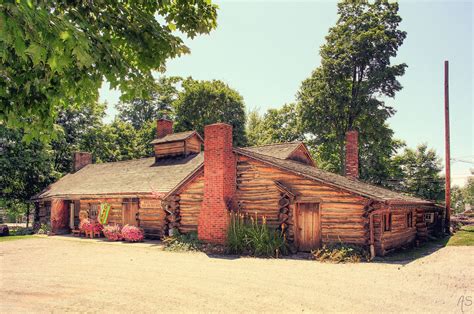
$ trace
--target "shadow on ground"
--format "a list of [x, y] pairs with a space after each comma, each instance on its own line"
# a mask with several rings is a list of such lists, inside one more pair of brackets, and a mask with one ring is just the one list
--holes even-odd
[[379, 263], [396, 264], [405, 265], [410, 263], [420, 258], [428, 256], [432, 254], [446, 246], [449, 241], [450, 237], [446, 236], [438, 239], [431, 240], [425, 243], [418, 247], [412, 247], [398, 250], [391, 253], [383, 257], [377, 257], [371, 262]]

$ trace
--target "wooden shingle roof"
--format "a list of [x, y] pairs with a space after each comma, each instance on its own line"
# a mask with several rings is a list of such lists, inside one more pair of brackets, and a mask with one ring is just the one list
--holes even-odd
[[322, 170], [312, 166], [303, 164], [292, 160], [284, 159], [266, 154], [260, 154], [246, 148], [236, 148], [236, 152], [246, 156], [274, 166], [279, 168], [310, 179], [363, 196], [376, 200], [381, 201], [408, 202], [411, 203], [422, 203], [426, 204], [432, 202], [410, 196], [373, 185], [357, 180]]
[[36, 198], [63, 197], [65, 198], [77, 195], [111, 195], [134, 194], [165, 194], [178, 185], [192, 173], [203, 165], [203, 153], [179, 159], [172, 159], [156, 162], [154, 157], [126, 161], [92, 164], [86, 166], [77, 172], [65, 176], [34, 197]]
[[249, 147], [242, 148], [244, 150], [260, 154], [266, 155], [277, 158], [281, 159], [285, 159], [289, 158], [292, 153], [303, 143], [296, 141], [294, 142], [280, 143]]
[[195, 131], [185, 131], [187, 132], [182, 132], [169, 134], [161, 138], [155, 139], [149, 143], [152, 144], [165, 143], [179, 141], [185, 140], [189, 138], [194, 135], [195, 135], [202, 141], [203, 141], [202, 137]]

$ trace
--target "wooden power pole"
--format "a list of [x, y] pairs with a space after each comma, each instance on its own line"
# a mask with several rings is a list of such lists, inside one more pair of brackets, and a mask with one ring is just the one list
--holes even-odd
[[449, 234], [450, 230], [451, 201], [450, 199], [451, 193], [451, 189], [450, 156], [450, 132], [449, 109], [449, 61], [446, 60], [444, 63], [444, 96], [445, 100], [444, 104], [445, 118], [445, 169], [445, 206], [446, 210], [445, 223], [446, 230]]

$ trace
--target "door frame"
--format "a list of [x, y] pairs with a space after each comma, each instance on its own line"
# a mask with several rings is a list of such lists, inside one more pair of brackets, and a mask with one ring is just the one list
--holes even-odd
[[322, 236], [321, 215], [321, 202], [319, 201], [297, 201], [295, 204], [295, 216], [294, 214], [295, 220], [295, 240], [298, 250], [300, 249], [299, 228], [299, 224], [300, 224], [299, 220], [300, 206], [302, 204], [314, 204], [317, 206], [318, 214], [318, 225], [319, 243], [319, 247], [321, 247], [322, 243]]

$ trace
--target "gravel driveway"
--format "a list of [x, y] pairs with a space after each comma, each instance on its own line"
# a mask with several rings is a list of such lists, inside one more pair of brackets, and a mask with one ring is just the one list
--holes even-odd
[[[373, 312], [377, 311], [462, 312], [459, 300], [462, 296], [474, 298], [474, 247], [446, 247], [430, 255], [407, 264], [368, 263], [356, 264], [325, 264], [312, 261], [284, 259], [224, 258], [212, 258], [200, 253], [178, 253], [164, 252], [157, 246], [116, 245], [75, 240], [67, 240], [53, 237], [0, 242], [0, 313], [22, 312], [61, 312], [65, 311], [84, 312], [129, 312], [134, 311], [197, 312], [210, 311], [229, 312], [260, 311], [275, 312], [328, 311]], [[469, 306], [466, 300], [463, 309], [465, 313], [474, 312], [474, 305]]]

